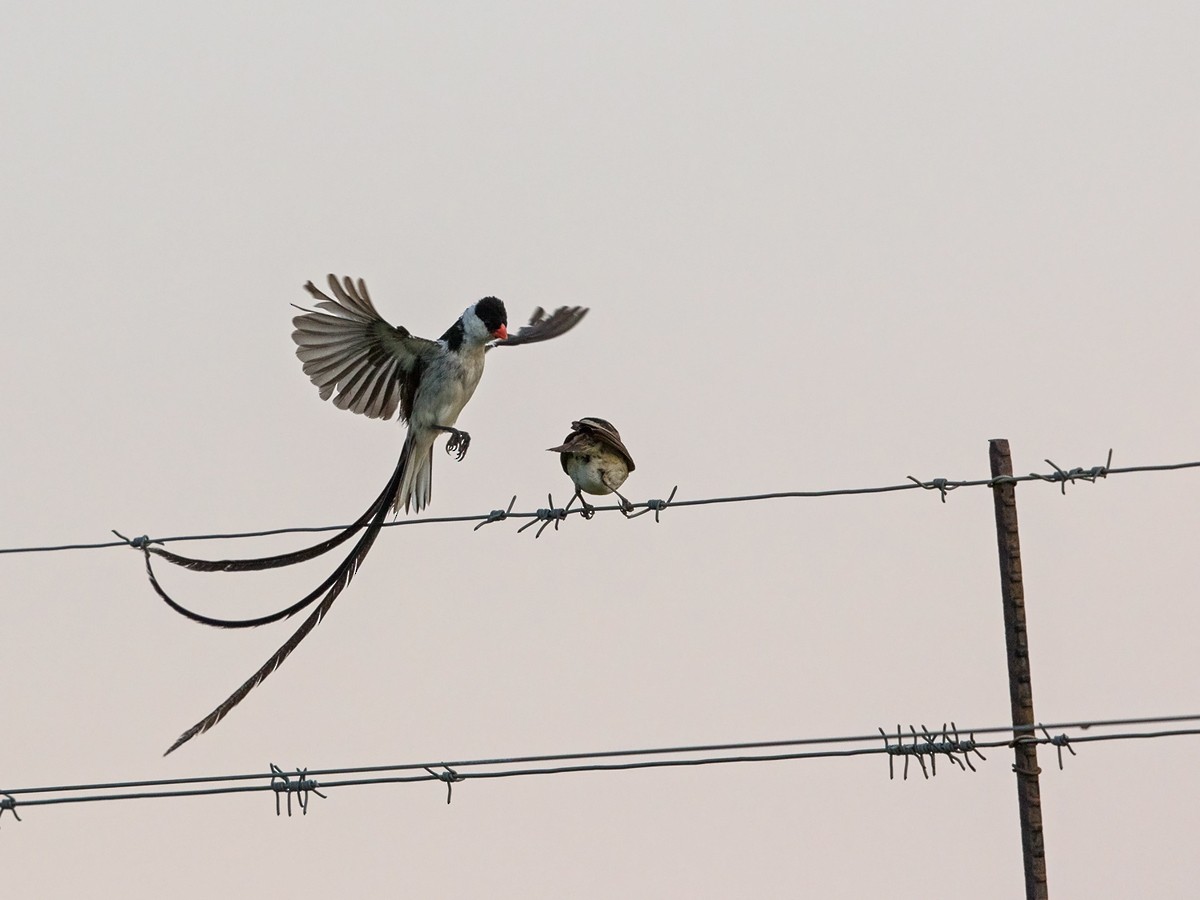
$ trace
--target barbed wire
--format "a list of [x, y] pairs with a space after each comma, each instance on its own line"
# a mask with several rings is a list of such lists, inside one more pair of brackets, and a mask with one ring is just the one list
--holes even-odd
[[[923, 481], [910, 474], [905, 482], [889, 485], [803, 491], [788, 491], [743, 495], [676, 500], [677, 485], [666, 499], [651, 499], [631, 505], [637, 512], [628, 517], [632, 519], [653, 511], [657, 522], [664, 509], [788, 499], [805, 499], [890, 493], [915, 490], [937, 490], [944, 504], [949, 493], [960, 488], [991, 487], [997, 484], [1039, 481], [1059, 485], [1064, 496], [1068, 483], [1094, 482], [1112, 475], [1183, 470], [1200, 467], [1200, 461], [1119, 467], [1111, 467], [1112, 453], [1110, 448], [1105, 465], [1064, 469], [1046, 458], [1052, 472], [993, 478], [955, 480], [939, 477]], [[148, 536], [129, 538], [115, 531], [118, 540], [25, 547], [0, 548], [0, 554], [34, 553], [100, 549], [191, 541], [235, 540], [288, 534], [317, 533], [345, 530], [349, 525], [297, 526], [238, 532], [176, 535], [152, 538]], [[556, 507], [550, 494], [547, 498], [549, 506], [530, 511], [512, 511], [517, 499], [515, 494], [507, 507], [480, 514], [399, 519], [381, 525], [385, 528], [404, 526], [475, 522], [475, 529], [509, 519], [529, 519], [518, 531], [523, 531], [540, 522], [536, 537], [552, 524], [556, 527], [570, 515], [582, 515], [582, 510]], [[623, 512], [621, 505], [592, 506], [596, 512]]]
[[[1075, 756], [1073, 745], [1105, 741], [1141, 740], [1200, 735], [1200, 727], [1098, 734], [1067, 735], [1067, 731], [1191, 722], [1200, 722], [1200, 714], [1181, 715], [1051, 723], [1022, 729], [1010, 725], [960, 729], [952, 722], [935, 729], [896, 726], [893, 736], [880, 727], [874, 734], [473, 759], [316, 769], [299, 768], [290, 773], [272, 763], [268, 772], [19, 788], [0, 788], [0, 818], [8, 810], [20, 821], [17, 808], [49, 805], [270, 792], [275, 795], [276, 815], [281, 815], [281, 797], [286, 796], [287, 814], [292, 816], [292, 794], [296, 795], [301, 813], [307, 815], [310, 793], [325, 798], [324, 789], [437, 781], [446, 784], [449, 803], [453, 785], [469, 780], [593, 772], [612, 772], [756, 762], [825, 759], [888, 755], [890, 779], [895, 777], [894, 761], [904, 759], [903, 777], [907, 781], [910, 759], [918, 761], [925, 779], [936, 776], [936, 758], [942, 755], [963, 771], [978, 771], [970, 758], [987, 761], [981, 750], [1031, 743], [1056, 747], [1059, 769], [1063, 769], [1063, 749]], [[981, 741], [978, 735], [1002, 735]]]

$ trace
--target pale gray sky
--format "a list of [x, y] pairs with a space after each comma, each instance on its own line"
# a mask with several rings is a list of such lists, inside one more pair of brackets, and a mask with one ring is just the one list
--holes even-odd
[[[888, 4], [230, 4], [10, 4], [0, 38], [6, 294], [0, 547], [104, 540], [112, 527], [133, 534], [205, 533], [351, 520], [390, 475], [403, 431], [323, 404], [294, 359], [290, 320], [304, 281], [332, 271], [365, 277], [385, 317], [435, 337], [475, 298], [496, 293], [519, 322], [537, 305], [582, 304], [593, 310], [578, 330], [553, 343], [497, 352], [461, 424], [475, 439], [463, 464], [437, 454], [431, 515], [467, 514], [568, 496], [552, 447], [580, 415], [612, 419], [636, 458], [631, 498], [707, 496], [987, 476], [987, 439], [1010, 438], [1017, 472], [1076, 466], [1170, 462], [1200, 458], [1195, 400], [1200, 284], [1200, 11], [1191, 3]], [[287, 626], [224, 634], [179, 619], [149, 592], [138, 556], [124, 549], [3, 557], [0, 787], [447, 759], [846, 734], [900, 722], [1004, 724], [1009, 712], [991, 501], [987, 490], [962, 491], [943, 504], [931, 493], [682, 509], [630, 522], [604, 515], [534, 539], [510, 524], [389, 529], [355, 581], [297, 653], [222, 724], [164, 761], [161, 750], [251, 673], [290, 632]], [[437, 784], [335, 790], [303, 819], [277, 819], [266, 795], [31, 808], [0, 820], [4, 892], [15, 897], [412, 896], [732, 897], [1019, 896], [1023, 879], [1011, 756], [995, 750], [978, 774], [889, 783], [882, 757], [463, 783], [448, 808]], [[1196, 712], [1200, 475], [1184, 473], [1019, 488], [1036, 706], [1041, 720]], [[1044, 752], [1042, 786], [1052, 896], [1192, 898], [1200, 872], [1197, 739], [1086, 746], [1061, 774]], [[162, 573], [183, 600], [220, 615], [275, 609], [324, 577], [324, 561], [301, 571], [242, 577]], [[245, 555], [303, 545], [298, 538], [178, 547], [202, 555]]]

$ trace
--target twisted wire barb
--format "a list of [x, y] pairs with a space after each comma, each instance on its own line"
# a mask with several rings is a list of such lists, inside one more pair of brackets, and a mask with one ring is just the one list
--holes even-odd
[[308, 777], [307, 769], [297, 769], [294, 774], [294, 779], [273, 763], [270, 763], [271, 777], [269, 786], [275, 793], [275, 809], [277, 817], [281, 814], [280, 796], [285, 794], [287, 798], [286, 803], [288, 818], [293, 815], [292, 798], [296, 794], [298, 804], [303, 815], [307, 815], [307, 810], [310, 792], [324, 799], [326, 795], [321, 792], [317, 781]]
[[517, 498], [515, 493], [506, 509], [496, 509], [491, 511], [484, 520], [478, 523], [472, 530], [477, 531], [486, 525], [506, 519], [512, 511], [512, 509], [515, 504]]
[[[534, 519], [517, 529], [519, 534], [540, 521], [542, 524], [535, 534], [535, 538], [539, 538], [544, 530], [553, 522], [556, 532], [559, 527], [559, 523], [569, 515], [569, 510], [565, 508], [555, 508], [552, 495], [548, 494], [547, 498], [548, 508], [540, 508], [533, 514]], [[578, 513], [583, 514], [582, 509]]]
[[1052, 737], [1045, 727], [1039, 724], [1038, 726], [1044, 735], [1048, 743], [1055, 747], [1057, 753], [1058, 767], [1061, 772], [1063, 769], [1063, 757], [1062, 752], [1065, 747], [1073, 757], [1078, 755], [1070, 744], [1070, 739], [1065, 733], [1061, 733]]
[[430, 775], [446, 784], [447, 790], [447, 797], [446, 802], [448, 806], [451, 803], [452, 795], [452, 788], [453, 784], [464, 780], [467, 776], [460, 774], [450, 767], [443, 764], [442, 771], [439, 772], [427, 766], [423, 767]]
[[8, 793], [0, 794], [0, 818], [5, 811], [11, 811], [17, 821], [22, 821], [20, 816], [16, 810], [17, 800]]
[[[966, 740], [961, 738], [956, 725], [952, 721], [948, 727], [944, 722], [940, 732], [931, 732], [925, 725], [921, 726], [920, 736], [913, 726], [908, 726], [912, 739], [911, 744], [904, 744], [904, 735], [899, 725], [896, 726], [896, 743], [892, 745], [887, 734], [882, 728], [877, 729], [884, 740], [884, 749], [889, 755], [889, 780], [894, 780], [894, 758], [901, 755], [904, 759], [903, 781], [908, 779], [909, 759], [915, 758], [920, 765], [925, 779], [936, 775], [936, 760], [938, 755], [944, 755], [961, 770], [977, 771], [971, 761], [970, 754], [974, 752], [982, 761], [987, 759], [979, 750], [973, 731]], [[929, 757], [929, 770], [925, 765], [925, 757]]]

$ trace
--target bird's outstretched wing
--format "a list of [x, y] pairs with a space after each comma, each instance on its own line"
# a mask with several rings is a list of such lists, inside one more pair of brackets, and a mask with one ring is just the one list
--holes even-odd
[[419, 374], [426, 361], [441, 349], [436, 342], [414, 336], [406, 328], [389, 325], [375, 310], [363, 280], [345, 277], [341, 282], [332, 273], [327, 278], [333, 297], [326, 294], [309, 281], [303, 287], [318, 300], [318, 311], [305, 310], [303, 315], [295, 317], [293, 337], [304, 371], [318, 388], [322, 399], [332, 398], [336, 406], [373, 418], [390, 419], [399, 409], [401, 418], [409, 418]]
[[498, 346], [511, 346], [548, 340], [562, 335], [577, 325], [587, 312], [587, 308], [562, 306], [547, 316], [542, 307], [537, 307], [528, 324], [512, 335], [504, 339], [490, 343], [488, 349]]

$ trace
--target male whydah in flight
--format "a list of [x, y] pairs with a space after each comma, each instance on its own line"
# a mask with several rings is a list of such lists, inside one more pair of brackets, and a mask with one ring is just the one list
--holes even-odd
[[[450, 435], [445, 449], [463, 459], [471, 437], [455, 427], [460, 413], [472, 396], [483, 372], [486, 353], [494, 347], [533, 343], [560, 336], [578, 324], [588, 310], [578, 307], [561, 307], [548, 316], [538, 307], [528, 324], [509, 336], [506, 309], [499, 299], [489, 296], [469, 306], [437, 341], [415, 336], [404, 327], [390, 325], [376, 312], [363, 281], [329, 276], [330, 297], [309, 281], [304, 287], [319, 302], [294, 319], [297, 354], [323, 399], [332, 399], [336, 406], [374, 418], [387, 419], [397, 414], [409, 428], [396, 468], [380, 495], [350, 527], [317, 545], [287, 554], [246, 560], [202, 560], [179, 556], [159, 547], [142, 544], [149, 578], [158, 595], [179, 613], [204, 624], [226, 628], [254, 627], [285, 619], [316, 603], [317, 607], [264, 665], [211, 713], [180, 736], [167, 753], [215, 725], [255, 687], [275, 670], [325, 615], [369, 552], [390, 510], [421, 511], [430, 502], [433, 447], [440, 434]], [[280, 567], [313, 559], [362, 532], [349, 554], [318, 587], [288, 608], [254, 619], [230, 620], [207, 617], [179, 605], [160, 587], [151, 567], [151, 555], [197, 571], [248, 571]]]

